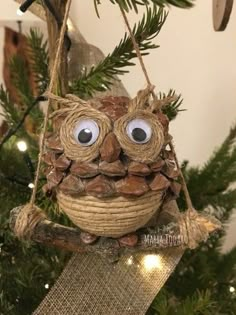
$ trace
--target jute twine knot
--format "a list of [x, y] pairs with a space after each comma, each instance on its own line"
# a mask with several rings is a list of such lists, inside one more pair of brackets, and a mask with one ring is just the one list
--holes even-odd
[[57, 101], [55, 102], [60, 103], [61, 108], [53, 112], [50, 116], [51, 117], [59, 112], [65, 108], [72, 110], [74, 107], [78, 107], [78, 105], [80, 105], [88, 107], [89, 105], [89, 103], [74, 95], [70, 94], [66, 94], [65, 98], [54, 94], [51, 92], [47, 91], [44, 95], [50, 100]]
[[32, 206], [29, 202], [28, 204], [24, 205], [22, 209], [18, 215], [14, 226], [14, 232], [16, 236], [20, 239], [30, 239], [36, 225], [45, 219], [46, 219], [46, 215], [44, 213], [40, 208], [35, 205]]
[[184, 246], [186, 246], [191, 249], [195, 249], [202, 241], [206, 241], [208, 238], [210, 233], [222, 228], [222, 225], [220, 221], [206, 213], [202, 212], [202, 213], [197, 212], [194, 208], [189, 208], [186, 212], [182, 214], [179, 223], [180, 230], [180, 234], [183, 239]]
[[148, 107], [149, 105], [149, 100], [152, 93], [155, 87], [154, 85], [148, 85], [145, 89], [141, 90], [137, 93], [137, 96], [133, 99], [131, 101], [129, 105], [129, 112], [132, 112], [141, 109], [145, 109], [145, 104], [146, 102]]

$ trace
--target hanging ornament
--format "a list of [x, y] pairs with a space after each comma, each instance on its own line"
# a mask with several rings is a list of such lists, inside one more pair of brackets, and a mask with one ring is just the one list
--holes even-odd
[[[46, 171], [47, 183], [44, 189], [48, 194], [56, 194], [59, 206], [82, 231], [81, 237], [88, 243], [92, 243], [100, 236], [118, 238], [121, 246], [124, 242], [134, 246], [139, 241], [135, 233], [139, 228], [156, 225], [161, 217], [165, 216], [165, 212], [161, 210], [164, 202], [177, 198], [181, 188], [179, 175], [180, 171], [176, 163], [175, 157], [169, 147], [171, 137], [168, 131], [168, 118], [160, 111], [158, 100], [151, 100], [152, 87], [139, 92], [137, 96], [132, 100], [126, 97], [113, 97], [97, 98], [85, 101], [70, 95], [64, 99], [49, 93], [48, 97], [60, 103], [61, 109], [51, 115], [54, 131], [46, 140], [47, 151], [45, 151], [43, 159], [47, 165]], [[195, 219], [188, 227], [190, 235], [189, 242], [196, 244], [206, 238], [209, 232], [204, 224], [205, 234], [198, 239], [199, 230], [198, 226], [199, 222]], [[176, 216], [172, 215], [169, 223], [175, 223], [182, 225], [178, 212]], [[191, 224], [197, 226], [192, 229]]]
[[[123, 16], [147, 82], [147, 87], [139, 92], [134, 99], [116, 95], [102, 96], [87, 100], [83, 100], [73, 95], [58, 96], [53, 93], [71, 0], [68, 0], [49, 87], [46, 94], [50, 101], [58, 103], [58, 109], [51, 114], [53, 130], [51, 134], [46, 136], [47, 123], [49, 118], [49, 106], [46, 112], [42, 133], [38, 166], [32, 196], [30, 203], [13, 211], [11, 224], [17, 235], [79, 252], [75, 254], [55, 285], [35, 312], [34, 315], [61, 314], [84, 314], [141, 315], [145, 313], [156, 295], [174, 270], [186, 248], [194, 248], [201, 242], [206, 240], [210, 234], [221, 227], [220, 222], [214, 218], [197, 212], [193, 207], [183, 175], [178, 162], [169, 132], [169, 121], [162, 111], [166, 101], [158, 99], [154, 92], [154, 87], [151, 83], [139, 49], [131, 30], [125, 12], [121, 9]], [[49, 195], [55, 195], [60, 208], [78, 228], [68, 228], [48, 221], [41, 209], [34, 205], [41, 163], [42, 159], [47, 166], [46, 173], [47, 183], [43, 189]], [[182, 188], [185, 195], [188, 209], [185, 213], [180, 213], [175, 200]]]

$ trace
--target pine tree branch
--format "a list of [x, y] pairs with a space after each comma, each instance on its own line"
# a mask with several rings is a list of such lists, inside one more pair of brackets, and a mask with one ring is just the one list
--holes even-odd
[[158, 315], [174, 315], [172, 314], [181, 315], [195, 315], [199, 314], [210, 315], [215, 309], [215, 302], [212, 298], [210, 290], [203, 291], [199, 291], [195, 292], [192, 296], [188, 296], [184, 299], [177, 298], [172, 296], [169, 292], [164, 289], [159, 294], [154, 301], [150, 308], [156, 311]]
[[7, 123], [11, 126], [15, 125], [19, 120], [20, 118], [19, 112], [14, 105], [14, 104], [10, 99], [9, 94], [4, 88], [2, 84], [0, 86], [0, 104], [3, 109], [3, 113], [1, 114], [0, 115], [3, 116]]
[[28, 43], [29, 47], [29, 53], [31, 58], [32, 64], [32, 68], [38, 89], [40, 94], [44, 93], [49, 83], [49, 65], [48, 48], [48, 44], [46, 40], [44, 41], [42, 33], [39, 33], [37, 29], [30, 29], [30, 32], [27, 38]]
[[170, 99], [170, 102], [167, 102], [162, 108], [162, 112], [167, 116], [170, 121], [175, 119], [179, 112], [184, 111], [186, 110], [184, 109], [180, 109], [181, 104], [182, 106], [183, 100], [181, 94], [180, 95], [176, 95], [175, 91], [171, 89], [167, 94], [167, 95], [164, 93], [159, 93], [159, 95], [158, 99], [163, 100], [168, 99], [166, 100]]
[[192, 198], [195, 207], [200, 210], [208, 206], [215, 208], [219, 207], [225, 210], [222, 219], [226, 221], [236, 202], [236, 191], [230, 187], [235, 182], [236, 176], [236, 147], [235, 143], [236, 139], [236, 124], [230, 131], [229, 135], [219, 149], [215, 151], [215, 152], [206, 164], [202, 168], [196, 167], [186, 168], [185, 175]]
[[12, 136], [16, 134], [16, 132], [20, 129], [24, 122], [26, 118], [35, 106], [41, 101], [45, 101], [47, 99], [43, 96], [38, 96], [34, 101], [26, 110], [17, 124], [13, 128], [9, 129], [6, 135], [1, 139], [0, 144], [0, 151], [2, 147]]
[[29, 76], [28, 74], [25, 60], [23, 60], [23, 58], [18, 55], [14, 55], [11, 60], [9, 64], [10, 69], [12, 77], [12, 81], [14, 85], [17, 90], [19, 96], [20, 96], [22, 103], [26, 105], [26, 106], [30, 106], [32, 103], [34, 98], [32, 90], [30, 84], [29, 80]]
[[[168, 6], [172, 5], [173, 6], [181, 8], [189, 8], [193, 7], [195, 0], [110, 0], [110, 2], [114, 4], [118, 4], [127, 12], [133, 9], [137, 14], [138, 10], [138, 6], [147, 5], [152, 5], [150, 4], [156, 5], [161, 7]], [[98, 9], [98, 5], [101, 4], [101, 0], [94, 0], [95, 9], [97, 13], [98, 17], [99, 16]]]
[[24, 186], [24, 187], [28, 187], [29, 182], [27, 182], [23, 179], [22, 179], [17, 176], [6, 176], [0, 172], [0, 179], [4, 179], [10, 181], [12, 183], [18, 184]]
[[[70, 86], [71, 88], [71, 92], [80, 96], [88, 95], [91, 96], [94, 91], [104, 91], [108, 89], [112, 83], [111, 80], [115, 78], [116, 75], [122, 75], [128, 72], [124, 67], [136, 65], [131, 60], [137, 57], [136, 56], [131, 39], [126, 33], [124, 37], [116, 47], [112, 53], [110, 54], [101, 62], [96, 67], [92, 67], [90, 71], [86, 73], [78, 80], [71, 82]], [[147, 50], [160, 47], [152, 43], [152, 39], [158, 35], [167, 18], [167, 13], [161, 8], [157, 9], [154, 5], [153, 9], [147, 7], [147, 11], [140, 22], [134, 26], [133, 33], [141, 51], [142, 55], [148, 55]]]
[[224, 283], [222, 282], [227, 282], [229, 283], [233, 281], [236, 282], [236, 247], [235, 247], [228, 252], [229, 253], [224, 254], [221, 256], [218, 264], [216, 267], [216, 274], [219, 282]]
[[181, 302], [176, 309], [175, 315], [179, 315], [200, 314], [202, 314], [208, 315], [212, 314], [215, 308], [215, 303], [211, 298], [211, 291], [207, 290], [203, 292], [198, 291], [190, 297], [188, 297], [183, 301], [181, 301]]

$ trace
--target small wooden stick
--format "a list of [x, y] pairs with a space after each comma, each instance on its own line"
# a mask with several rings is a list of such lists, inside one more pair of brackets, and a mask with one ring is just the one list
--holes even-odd
[[[94, 253], [118, 255], [125, 252], [136, 252], [148, 250], [152, 250], [169, 247], [177, 247], [181, 246], [186, 247], [185, 241], [181, 239], [180, 235], [168, 234], [165, 230], [160, 231], [154, 228], [149, 228], [143, 229], [137, 233], [139, 241], [135, 247], [124, 247], [120, 245], [117, 239], [104, 237], [100, 237], [94, 244], [90, 245], [84, 244], [80, 237], [81, 231], [77, 228], [68, 227], [58, 224], [46, 219], [39, 222], [30, 233], [30, 240], [33, 241], [45, 244], [45, 245], [58, 247], [58, 248], [74, 252], [87, 253]], [[23, 206], [15, 208], [11, 211], [10, 222], [10, 228], [14, 231], [17, 219], [22, 211]]]

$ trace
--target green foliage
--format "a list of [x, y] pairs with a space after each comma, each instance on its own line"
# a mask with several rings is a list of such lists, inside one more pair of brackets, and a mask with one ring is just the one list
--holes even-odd
[[[29, 74], [29, 65], [20, 55], [14, 55], [9, 64], [11, 71], [11, 78], [17, 92], [19, 99], [19, 104], [15, 104], [10, 100], [8, 91], [1, 85], [0, 88], [0, 104], [4, 110], [3, 115], [11, 128], [14, 128], [19, 122], [24, 115], [24, 111], [29, 110], [29, 116], [36, 131], [41, 124], [43, 119], [43, 115], [37, 104], [36, 106], [32, 106], [35, 101], [35, 95], [33, 95]], [[28, 51], [32, 61], [30, 65], [34, 74], [33, 77], [35, 80], [37, 93], [41, 94], [45, 91], [49, 81], [48, 66], [48, 57], [47, 42], [43, 40], [43, 35], [34, 29], [31, 29], [27, 39], [28, 39]], [[23, 136], [33, 145], [35, 141], [23, 126], [17, 131], [17, 136]]]
[[[29, 156], [32, 160], [33, 165], [36, 165], [38, 150], [37, 140], [25, 129], [25, 125], [22, 125], [15, 136], [14, 136], [1, 148], [0, 159], [0, 259], [0, 315], [27, 315], [31, 314], [48, 290], [45, 286], [46, 283], [51, 287], [70, 255], [52, 248], [51, 249], [35, 244], [31, 244], [18, 241], [9, 228], [9, 224], [10, 210], [15, 207], [24, 204], [29, 201], [31, 191], [27, 185], [32, 181], [30, 172], [27, 166], [22, 152], [18, 151], [16, 143], [19, 139], [23, 139], [27, 142], [29, 150], [28, 151]], [[29, 42], [32, 56], [34, 61], [33, 68], [37, 72], [35, 76], [38, 91], [43, 92], [48, 82], [48, 75], [46, 75], [47, 52], [46, 45], [42, 38], [42, 36], [35, 31], [31, 31], [29, 37]], [[11, 74], [19, 95], [19, 100], [24, 108], [30, 107], [34, 99], [29, 83], [29, 77], [26, 69], [24, 60], [15, 55], [11, 63]], [[4, 110], [4, 117], [11, 127], [16, 126], [21, 119], [23, 114], [16, 105], [12, 103], [9, 97], [9, 93], [1, 85], [0, 90], [0, 103]], [[46, 210], [47, 214], [56, 221], [59, 220], [67, 225], [68, 221], [65, 217], [58, 217], [56, 204], [39, 192], [37, 195], [37, 204]], [[35, 107], [30, 116], [36, 126], [41, 124], [42, 118], [42, 114], [38, 107]], [[43, 185], [44, 181], [42, 178], [40, 182], [40, 187]]]
[[170, 121], [175, 119], [180, 111], [185, 111], [184, 109], [180, 109], [181, 104], [182, 106], [183, 100], [181, 95], [176, 95], [175, 91], [171, 89], [167, 94], [167, 95], [164, 93], [160, 93], [158, 98], [161, 100], [162, 100], [174, 97], [174, 100], [172, 100], [168, 103], [162, 108], [163, 113], [167, 116]]
[[236, 202], [236, 189], [231, 186], [235, 181], [236, 175], [236, 148], [235, 144], [236, 136], [236, 124], [230, 131], [229, 135], [219, 149], [215, 151], [215, 152], [206, 164], [202, 167], [187, 167], [185, 170], [185, 175], [189, 189], [190, 190], [193, 202], [196, 208], [200, 210], [210, 206], [219, 211], [224, 213], [223, 219], [228, 219], [228, 213], [230, 213]]
[[157, 299], [153, 302], [152, 307], [152, 311], [153, 309], [155, 315], [174, 315], [172, 314], [181, 315], [209, 315], [213, 313], [215, 308], [215, 304], [211, 298], [211, 292], [208, 290], [200, 292], [196, 291], [192, 296], [188, 296], [182, 300], [173, 299], [173, 298], [166, 290], [162, 290]]
[[10, 99], [9, 97], [9, 93], [5, 90], [2, 84], [0, 86], [0, 104], [3, 110], [3, 113], [1, 114], [0, 115], [3, 116], [4, 120], [6, 120], [10, 126], [12, 126], [16, 125], [20, 118], [19, 111], [17, 111], [17, 110], [13, 103]]
[[[135, 58], [136, 54], [130, 37], [126, 33], [124, 37], [120, 42], [118, 46], [115, 47], [114, 51], [96, 66], [92, 67], [90, 71], [77, 80], [71, 83], [71, 92], [76, 94], [82, 97], [87, 95], [91, 96], [96, 91], [104, 91], [108, 89], [112, 83], [112, 79], [114, 79], [116, 75], [121, 75], [129, 71], [124, 67], [136, 65], [131, 60]], [[147, 7], [147, 11], [140, 22], [134, 26], [133, 33], [141, 51], [142, 55], [147, 55], [149, 50], [159, 47], [151, 41], [158, 35], [167, 18], [167, 13], [162, 8], [158, 9], [154, 7], [152, 9]]]
[[27, 69], [26, 61], [20, 56], [19, 55], [15, 55], [10, 62], [11, 77], [14, 85], [17, 89], [19, 97], [20, 95], [21, 100], [24, 105], [28, 106], [33, 102], [34, 98], [30, 85], [29, 77]]
[[53, 249], [46, 248], [37, 244], [33, 244], [23, 243], [17, 240], [15, 236], [10, 232], [8, 226], [9, 210], [13, 207], [24, 203], [29, 200], [29, 190], [18, 185], [10, 184], [7, 182], [1, 180], [0, 201], [1, 202], [0, 209], [1, 214], [0, 229], [0, 241], [1, 255], [0, 274], [1, 278], [0, 285], [0, 315], [22, 315], [31, 314], [47, 291], [44, 284], [49, 284], [50, 287], [60, 273], [69, 255], [52, 248]]
[[[16, 149], [15, 143], [15, 139], [11, 139], [0, 153], [0, 175], [4, 173], [4, 177], [0, 176], [0, 262], [0, 315], [29, 315], [34, 310], [48, 290], [45, 288], [45, 284], [52, 285], [57, 277], [60, 273], [65, 263], [69, 257], [68, 253], [60, 252], [53, 248], [47, 248], [38, 244], [30, 244], [26, 242], [20, 242], [9, 229], [9, 224], [10, 210], [15, 207], [24, 204], [29, 200], [31, 191], [28, 187], [28, 184], [31, 180], [29, 172], [23, 158], [23, 154]], [[45, 209], [48, 214], [53, 215], [56, 220], [56, 205], [40, 193], [38, 193], [37, 203]], [[11, 177], [16, 176], [17, 181], [23, 181], [20, 185], [14, 181], [6, 179]]]
[[29, 53], [31, 57], [32, 63], [32, 69], [35, 77], [35, 81], [38, 87], [39, 92], [39, 96], [40, 95], [45, 92], [46, 89], [49, 83], [49, 65], [48, 48], [48, 44], [46, 39], [45, 41], [43, 35], [39, 30], [35, 29], [30, 29], [30, 33], [27, 37], [29, 48]]
[[[181, 8], [191, 8], [194, 4], [194, 0], [110, 0], [111, 3], [115, 4], [119, 4], [124, 10], [128, 12], [130, 10], [134, 9], [137, 14], [138, 10], [138, 6], [145, 5], [147, 6], [151, 4], [156, 5], [161, 7], [168, 6], [172, 5]], [[96, 11], [98, 15], [98, 4], [101, 4], [101, 0], [94, 0], [94, 3]]]

